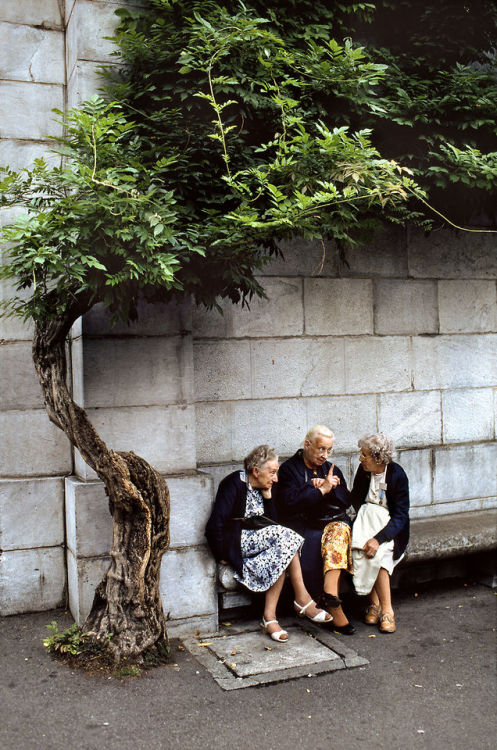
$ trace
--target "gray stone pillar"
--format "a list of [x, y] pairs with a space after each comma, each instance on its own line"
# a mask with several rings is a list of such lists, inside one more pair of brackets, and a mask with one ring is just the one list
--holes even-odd
[[[32, 327], [23, 325], [18, 319], [0, 319], [0, 615], [51, 608], [64, 603], [65, 579], [64, 548], [64, 506], [63, 475], [71, 472], [71, 452], [67, 439], [48, 419], [31, 358]], [[60, 126], [54, 122], [52, 108], [64, 109], [64, 40], [63, 21], [57, 0], [0, 0], [0, 164], [16, 169], [28, 165], [37, 157], [58, 159], [47, 151], [51, 146], [46, 136], [60, 134]], [[12, 287], [0, 281], [0, 300], [13, 296]], [[15, 212], [3, 210], [0, 214], [0, 222], [7, 223], [15, 217]]]

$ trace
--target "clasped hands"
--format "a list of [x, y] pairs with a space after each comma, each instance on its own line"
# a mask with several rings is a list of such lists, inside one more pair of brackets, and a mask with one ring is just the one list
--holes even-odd
[[312, 478], [311, 482], [313, 486], [321, 491], [323, 495], [328, 493], [336, 488], [340, 483], [340, 478], [333, 474], [334, 464], [332, 464], [326, 478]]

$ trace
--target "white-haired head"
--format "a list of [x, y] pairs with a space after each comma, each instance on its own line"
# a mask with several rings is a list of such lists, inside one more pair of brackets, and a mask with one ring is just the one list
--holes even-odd
[[382, 433], [362, 436], [357, 443], [361, 451], [369, 453], [375, 463], [385, 465], [393, 461], [395, 454], [394, 446], [392, 440]]
[[334, 439], [334, 433], [327, 427], [323, 425], [316, 424], [309, 429], [305, 437], [305, 441], [309, 441], [311, 444], [319, 436], [321, 436]]

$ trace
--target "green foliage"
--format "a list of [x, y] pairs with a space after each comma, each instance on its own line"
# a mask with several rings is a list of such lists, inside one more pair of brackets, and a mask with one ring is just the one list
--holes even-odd
[[43, 640], [43, 644], [50, 654], [56, 652], [62, 654], [68, 653], [74, 656], [80, 654], [83, 648], [86, 635], [82, 633], [78, 625], [75, 623], [69, 628], [59, 633], [57, 622], [53, 621], [45, 627], [51, 632], [49, 636]]
[[[406, 168], [378, 153], [368, 129], [353, 130], [345, 121], [330, 123], [327, 107], [329, 100], [362, 106], [372, 115], [379, 110], [374, 91], [385, 76], [385, 65], [368, 60], [364, 50], [347, 39], [342, 43], [330, 38], [317, 10], [329, 14], [323, 3], [309, 12], [316, 39], [309, 39], [305, 25], [288, 24], [281, 8], [265, 11], [256, 4], [153, 0], [143, 11], [120, 10], [121, 23], [116, 38], [121, 65], [119, 78], [108, 73], [107, 94], [113, 101], [95, 97], [64, 117], [66, 135], [55, 144], [64, 157], [63, 167], [51, 167], [39, 159], [31, 170], [3, 171], [0, 190], [2, 206], [24, 206], [28, 212], [2, 231], [11, 248], [0, 274], [14, 280], [19, 291], [28, 290], [9, 303], [10, 312], [40, 320], [61, 314], [77, 297], [103, 302], [116, 318], [133, 319], [139, 294], [153, 301], [185, 293], [210, 306], [223, 296], [236, 302], [264, 293], [255, 274], [277, 250], [276, 240], [297, 235], [354, 243], [384, 215], [396, 220], [409, 194], [419, 190]], [[354, 12], [366, 18], [373, 5], [359, 2]], [[342, 18], [352, 11], [345, 3], [338, 6]]]
[[432, 202], [463, 224], [484, 222], [488, 225], [497, 223], [493, 196], [497, 187], [497, 177], [493, 168], [496, 159], [497, 111], [497, 6], [494, 0], [444, 0], [440, 2], [422, 3], [415, 0], [377, 0], [375, 10], [357, 32], [369, 36], [368, 60], [388, 65], [388, 74], [381, 85], [378, 114], [373, 119], [362, 109], [356, 108], [353, 118], [374, 129], [376, 145], [388, 156], [409, 165], [417, 179], [430, 194]]
[[[8, 303], [10, 312], [40, 320], [62, 313], [77, 297], [104, 303], [117, 318], [133, 319], [139, 294], [150, 300], [166, 300], [175, 295], [189, 295], [211, 307], [223, 296], [237, 302], [263, 292], [256, 273], [276, 250], [278, 240], [289, 237], [326, 238], [349, 244], [360, 241], [380, 220], [429, 226], [422, 199], [428, 189], [437, 196], [471, 189], [472, 198], [463, 204], [473, 214], [496, 184], [495, 153], [485, 148], [496, 124], [494, 19], [489, 0], [482, 0], [486, 49], [479, 52], [473, 35], [436, 45], [434, 19], [460, 20], [460, 3], [422, 4], [406, 0], [346, 3], [284, 1], [268, 8], [262, 1], [152, 0], [141, 10], [118, 10], [121, 21], [115, 37], [119, 66], [107, 72], [105, 98], [96, 97], [63, 117], [66, 135], [55, 144], [64, 157], [62, 168], [37, 160], [31, 170], [4, 171], [0, 184], [1, 206], [22, 206], [28, 211], [2, 231], [10, 252], [0, 274], [14, 280], [20, 295]], [[349, 31], [375, 43], [353, 43]], [[474, 2], [463, 6], [474, 16]]]

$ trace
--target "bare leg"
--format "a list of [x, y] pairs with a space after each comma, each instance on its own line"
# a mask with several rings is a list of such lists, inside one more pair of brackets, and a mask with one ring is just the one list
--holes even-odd
[[380, 601], [376, 589], [376, 582], [369, 595], [369, 602], [377, 607], [381, 606], [380, 605]]
[[306, 608], [306, 612], [310, 617], [314, 617], [317, 613], [321, 611], [312, 600], [311, 596], [307, 590], [304, 583], [302, 573], [299, 555], [297, 553], [291, 561], [288, 569], [291, 583], [294, 590], [295, 600], [301, 607], [307, 604], [311, 601], [313, 602]]
[[378, 598], [382, 614], [388, 614], [393, 615], [391, 600], [390, 576], [386, 568], [380, 568], [374, 587], [374, 589]]
[[[340, 576], [342, 570], [334, 569], [326, 572], [324, 579], [324, 591], [329, 594], [338, 597]], [[338, 626], [343, 626], [348, 624], [348, 620], [341, 606], [332, 608], [331, 613], [333, 617], [334, 624]]]
[[[282, 573], [273, 585], [267, 590], [265, 595], [264, 618], [266, 622], [273, 620], [277, 620], [276, 613], [276, 608], [283, 586], [285, 578], [285, 573]], [[268, 632], [271, 633], [281, 630], [281, 628], [277, 622], [275, 622], [268, 626]]]

